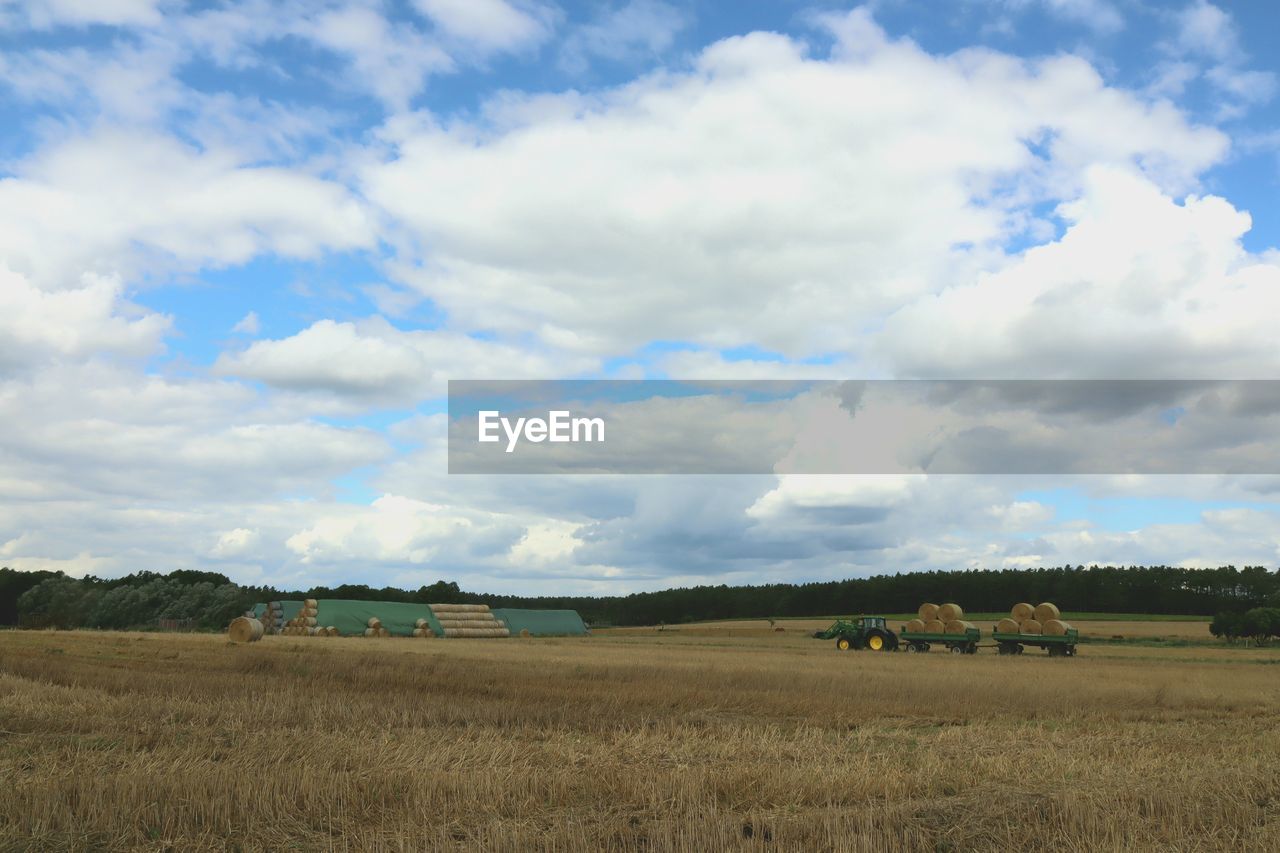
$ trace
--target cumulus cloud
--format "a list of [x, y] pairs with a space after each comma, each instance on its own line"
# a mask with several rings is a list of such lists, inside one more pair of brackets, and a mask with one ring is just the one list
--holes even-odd
[[509, 344], [496, 343], [449, 331], [400, 331], [379, 316], [357, 322], [319, 321], [289, 338], [257, 341], [241, 352], [221, 356], [214, 369], [218, 373], [259, 380], [278, 387], [302, 391], [324, 391], [412, 405], [425, 395], [442, 393], [446, 379], [491, 377], [516, 378], [553, 378], [594, 368], [598, 362], [580, 357], [556, 358]]
[[498, 0], [413, 0], [415, 6], [449, 36], [482, 51], [511, 51], [536, 44], [546, 39], [550, 32], [549, 20], [551, 13], [549, 8], [528, 4], [522, 9], [520, 4]]
[[1088, 170], [1084, 195], [1059, 209], [1069, 225], [1062, 239], [1031, 249], [1002, 269], [907, 304], [889, 318], [877, 345], [901, 374], [921, 376], [1168, 378], [1263, 378], [1274, 376], [1280, 364], [1270, 320], [1280, 306], [1280, 267], [1271, 259], [1249, 255], [1239, 243], [1251, 220], [1222, 198], [1192, 196], [1178, 204], [1149, 181], [1126, 170], [1097, 167]]
[[75, 137], [33, 156], [19, 166], [15, 175], [0, 180], [0, 257], [43, 287], [67, 279], [88, 268], [136, 275], [148, 261], [152, 269], [170, 264], [186, 267], [242, 263], [264, 251], [299, 258], [315, 257], [329, 250], [353, 249], [373, 244], [374, 224], [360, 203], [343, 186], [298, 170], [244, 165], [232, 152], [198, 151], [164, 135], [103, 129], [88, 136]]
[[392, 272], [466, 326], [510, 334], [534, 332], [547, 345], [590, 353], [623, 353], [650, 340], [689, 340], [715, 348], [754, 344], [795, 356], [859, 349], [863, 328], [885, 312], [946, 282], [965, 279], [992, 262], [998, 246], [1030, 225], [1029, 204], [1074, 193], [1091, 163], [1137, 167], [1162, 188], [1185, 188], [1226, 150], [1218, 132], [1192, 126], [1168, 104], [1152, 104], [1106, 85], [1087, 63], [1065, 56], [1028, 64], [983, 51], [934, 58], [908, 42], [892, 42], [861, 12], [835, 22], [838, 41], [833, 58], [809, 58], [803, 43], [766, 33], [725, 40], [704, 50], [690, 74], [660, 74], [585, 100], [538, 99], [499, 128], [406, 121], [387, 126], [397, 156], [364, 170], [363, 189], [428, 255], [405, 255]]
[[0, 376], [13, 369], [50, 360], [83, 360], [103, 353], [139, 358], [156, 353], [172, 321], [168, 317], [139, 309], [131, 311], [123, 298], [123, 286], [118, 278], [87, 274], [71, 286], [55, 291], [46, 291], [33, 286], [25, 277], [0, 265], [0, 338], [5, 342], [0, 351]]

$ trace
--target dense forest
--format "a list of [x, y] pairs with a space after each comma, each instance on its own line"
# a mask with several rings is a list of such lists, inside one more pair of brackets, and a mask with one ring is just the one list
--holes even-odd
[[1271, 573], [1264, 567], [1193, 569], [1173, 567], [1065, 567], [1054, 568], [917, 572], [838, 581], [750, 586], [703, 586], [617, 596], [522, 597], [463, 592], [455, 582], [440, 581], [414, 590], [350, 585], [293, 590], [239, 586], [222, 574], [195, 571], [141, 572], [116, 579], [72, 578], [60, 573], [0, 570], [0, 625], [35, 627], [149, 628], [168, 620], [193, 628], [219, 629], [255, 602], [310, 597], [433, 603], [484, 603], [495, 607], [564, 608], [576, 610], [593, 625], [638, 625], [746, 617], [758, 618], [914, 611], [922, 601], [955, 601], [971, 612], [1003, 611], [1017, 601], [1055, 601], [1066, 611], [1203, 615], [1241, 613], [1263, 606], [1280, 607], [1280, 570]]

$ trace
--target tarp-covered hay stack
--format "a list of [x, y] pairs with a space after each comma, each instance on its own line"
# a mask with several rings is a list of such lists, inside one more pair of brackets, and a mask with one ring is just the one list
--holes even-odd
[[510, 632], [506, 625], [495, 617], [488, 605], [448, 604], [431, 604], [430, 608], [446, 638], [471, 638], [510, 637]]

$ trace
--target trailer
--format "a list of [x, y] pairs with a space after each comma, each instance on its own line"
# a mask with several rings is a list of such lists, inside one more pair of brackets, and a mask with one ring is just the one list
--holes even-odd
[[967, 628], [963, 634], [953, 633], [937, 633], [909, 632], [904, 629], [897, 635], [905, 652], [910, 653], [928, 652], [934, 644], [943, 646], [954, 654], [976, 654], [981, 632], [976, 628]]
[[992, 632], [992, 638], [997, 644], [997, 653], [1001, 655], [1022, 654], [1025, 646], [1047, 649], [1049, 656], [1075, 657], [1079, 637], [1077, 628], [1069, 628], [1065, 635], [1057, 636]]

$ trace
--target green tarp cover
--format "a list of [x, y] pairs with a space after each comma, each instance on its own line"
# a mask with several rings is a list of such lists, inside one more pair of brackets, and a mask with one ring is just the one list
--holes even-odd
[[[301, 600], [287, 600], [278, 602], [281, 606], [281, 612], [285, 620], [293, 619], [302, 608], [304, 602]], [[267, 607], [267, 603], [259, 603], [254, 606], [255, 615], [261, 618], [264, 614]]]
[[492, 613], [506, 624], [512, 635], [519, 635], [522, 630], [527, 630], [532, 636], [562, 636], [587, 635], [587, 629], [579, 614], [573, 610], [540, 610], [497, 608]]
[[437, 636], [442, 636], [441, 627], [426, 604], [353, 600], [317, 599], [317, 625], [336, 627], [342, 636], [362, 635], [370, 618], [377, 617], [387, 631], [396, 636], [411, 636], [418, 618], [426, 619]]

